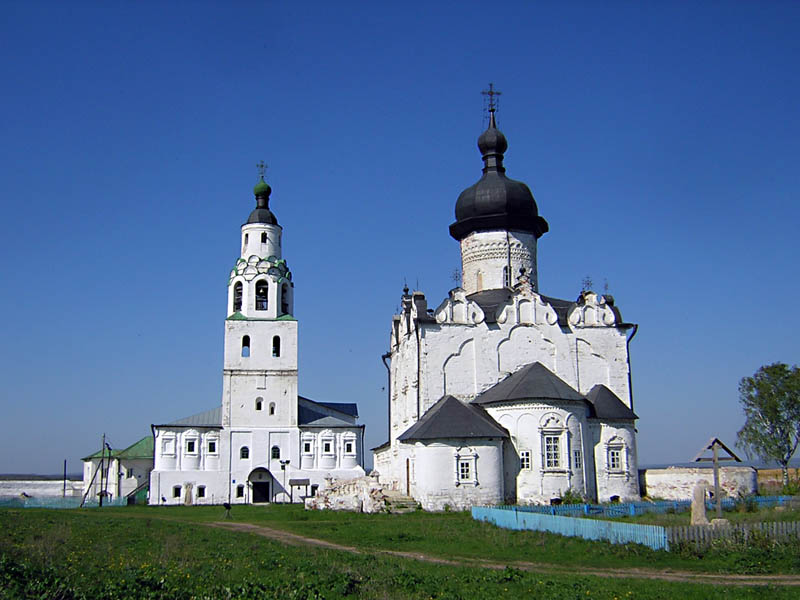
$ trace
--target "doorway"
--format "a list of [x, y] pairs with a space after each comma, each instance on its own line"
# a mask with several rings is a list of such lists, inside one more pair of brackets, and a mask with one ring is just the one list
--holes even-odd
[[252, 482], [252, 503], [267, 503], [270, 501], [269, 488], [270, 487], [269, 482]]

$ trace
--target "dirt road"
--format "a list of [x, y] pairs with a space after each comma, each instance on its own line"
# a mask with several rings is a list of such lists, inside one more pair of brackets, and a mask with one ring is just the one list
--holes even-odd
[[[378, 553], [412, 559], [431, 563], [458, 566], [470, 566], [501, 570], [509, 566], [523, 570], [539, 572], [547, 574], [575, 574], [614, 578], [631, 578], [724, 585], [750, 586], [763, 585], [800, 586], [800, 575], [751, 575], [715, 574], [684, 571], [646, 569], [640, 568], [600, 568], [525, 562], [521, 561], [502, 563], [486, 560], [462, 557], [444, 558], [418, 553], [379, 549], [369, 549], [370, 554]], [[256, 534], [287, 544], [297, 546], [311, 546], [365, 555], [365, 550], [262, 526], [245, 523], [228, 522], [208, 523], [213, 527]]]

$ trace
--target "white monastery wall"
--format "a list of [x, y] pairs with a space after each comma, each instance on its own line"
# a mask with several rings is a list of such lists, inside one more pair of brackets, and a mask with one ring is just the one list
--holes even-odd
[[[713, 468], [669, 467], [661, 469], [647, 469], [642, 471], [643, 487], [642, 493], [651, 498], [657, 498], [669, 500], [688, 500], [692, 498], [694, 488], [699, 484], [705, 484], [711, 492], [714, 488]], [[753, 494], [757, 493], [757, 470], [751, 467], [735, 466], [720, 467], [720, 485], [724, 496], [734, 497]]]
[[[34, 498], [49, 497], [62, 497], [64, 489], [64, 484], [63, 480], [44, 480], [9, 479], [5, 480], [0, 480], [0, 497], [17, 497], [24, 493]], [[66, 492], [67, 497], [80, 497], [83, 493], [83, 482], [80, 480], [75, 480], [67, 479]]]

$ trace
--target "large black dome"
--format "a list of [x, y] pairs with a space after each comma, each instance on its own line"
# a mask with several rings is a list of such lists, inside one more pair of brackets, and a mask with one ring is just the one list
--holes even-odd
[[530, 233], [538, 238], [548, 231], [549, 227], [545, 219], [538, 215], [537, 205], [531, 192], [526, 184], [506, 177], [503, 165], [503, 154], [508, 146], [505, 136], [496, 127], [494, 112], [490, 112], [490, 127], [478, 138], [478, 146], [483, 156], [484, 163], [483, 174], [480, 180], [459, 195], [455, 210], [456, 221], [450, 226], [450, 234], [459, 241], [474, 231], [500, 229]]

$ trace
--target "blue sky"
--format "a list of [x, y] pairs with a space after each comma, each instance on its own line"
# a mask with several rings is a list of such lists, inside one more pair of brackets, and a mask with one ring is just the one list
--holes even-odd
[[227, 275], [238, 254], [239, 227], [252, 208], [257, 161], [267, 161], [272, 207], [284, 229], [284, 255], [293, 271], [300, 332], [300, 392], [323, 401], [358, 402], [370, 447], [386, 440], [385, 370], [380, 360], [404, 282], [425, 292], [432, 307], [445, 297], [459, 263], [458, 245], [448, 234], [456, 197], [480, 176], [481, 161], [475, 144], [484, 124], [480, 92], [491, 80], [502, 92], [498, 122], [508, 139], [507, 174], [528, 183], [551, 230], [539, 242], [540, 290], [551, 297], [575, 298], [586, 275], [612, 292], [626, 320], [641, 324], [631, 349], [641, 464], [688, 460], [712, 434], [730, 444], [742, 422], [736, 383], [766, 362], [797, 362], [798, 237], [800, 4], [789, 2], [603, 2], [439, 3], [411, 8], [408, 3], [170, 2], [6, 3], [0, 23], [2, 106], [0, 257], [0, 312], [4, 318], [0, 346], [0, 472], [58, 472], [65, 457], [74, 472], [105, 431], [116, 448], [148, 435], [151, 427], [219, 404]]

